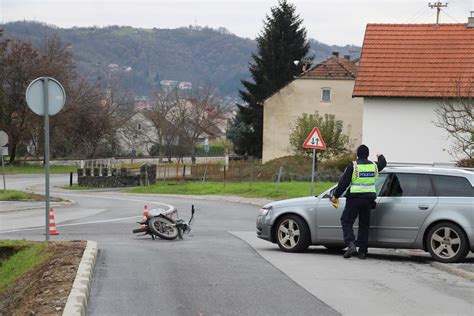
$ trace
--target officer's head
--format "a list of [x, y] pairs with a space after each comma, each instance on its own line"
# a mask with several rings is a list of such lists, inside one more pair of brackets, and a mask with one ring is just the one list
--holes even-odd
[[368, 158], [369, 154], [369, 148], [367, 146], [362, 144], [357, 149], [357, 157], [360, 158]]

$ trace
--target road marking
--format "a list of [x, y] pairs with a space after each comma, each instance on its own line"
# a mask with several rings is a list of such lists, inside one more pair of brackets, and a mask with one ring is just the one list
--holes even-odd
[[[171, 212], [176, 211], [175, 207], [171, 205], [159, 202], [151, 201], [136, 199], [115, 197], [105, 196], [100, 196], [81, 194], [76, 194], [59, 192], [55, 191], [50, 193], [65, 196], [88, 198], [103, 199], [123, 201], [140, 202], [150, 204], [158, 205], [167, 207], [169, 209], [164, 212]], [[68, 224], [56, 225], [56, 227], [62, 227], [84, 225], [91, 224], [95, 224], [125, 220], [137, 218], [141, 218], [143, 216], [134, 216], [130, 217], [118, 218], [98, 221], [94, 221], [77, 223]], [[0, 231], [0, 234], [4, 234], [8, 233], [26, 231], [44, 229], [44, 226], [37, 227], [33, 227], [29, 228], [17, 229], [5, 231]], [[33, 189], [32, 191], [36, 193]]]
[[77, 197], [92, 198], [102, 199], [119, 200], [124, 201], [141, 202], [151, 204], [159, 205], [163, 205], [169, 208], [168, 212], [174, 209], [174, 206], [167, 204], [159, 202], [150, 201], [135, 199], [125, 198], [101, 196], [90, 195], [74, 194], [58, 192], [51, 192], [51, 194], [56, 194], [60, 195]]
[[[128, 217], [111, 219], [96, 221], [84, 222], [68, 224], [61, 224], [55, 226], [57, 227], [62, 227], [75, 226], [91, 224], [97, 224], [116, 221], [127, 220], [136, 218], [140, 218], [143, 216], [130, 216], [132, 217]], [[14, 232], [29, 231], [33, 230], [44, 229], [44, 225], [39, 227], [35, 227], [29, 228], [19, 229], [4, 231], [0, 231], [0, 234], [10, 233]]]

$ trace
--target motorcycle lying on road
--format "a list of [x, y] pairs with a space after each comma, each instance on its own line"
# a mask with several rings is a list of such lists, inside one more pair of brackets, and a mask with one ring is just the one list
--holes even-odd
[[193, 219], [195, 211], [194, 205], [192, 205], [191, 210], [191, 217], [187, 223], [182, 219], [174, 219], [168, 214], [164, 214], [164, 210], [159, 209], [151, 210], [148, 215], [144, 217], [142, 221], [137, 223], [141, 225], [141, 227], [133, 230], [133, 233], [144, 233], [140, 236], [152, 235], [151, 236], [154, 241], [156, 235], [157, 236], [162, 239], [169, 240], [173, 240], [177, 238], [182, 239], [184, 234], [188, 234], [191, 230], [191, 223]]

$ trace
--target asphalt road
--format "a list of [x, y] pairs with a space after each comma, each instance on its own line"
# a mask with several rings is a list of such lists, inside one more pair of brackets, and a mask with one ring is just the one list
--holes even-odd
[[[98, 241], [100, 251], [98, 256], [88, 309], [89, 315], [291, 315], [334, 315], [339, 313], [303, 288], [260, 256], [248, 243], [233, 235], [228, 231], [254, 231], [256, 214], [258, 207], [245, 204], [171, 198], [134, 196], [108, 192], [92, 192], [66, 191], [53, 187], [52, 195], [75, 200], [78, 204], [55, 209], [57, 228], [60, 234], [51, 239], [82, 239]], [[189, 218], [191, 204], [195, 204], [197, 210], [191, 234], [181, 241], [152, 240], [148, 237], [138, 238], [130, 232], [139, 225], [134, 222], [141, 217], [144, 204], [154, 207], [166, 208], [166, 204], [175, 206], [183, 218]], [[19, 188], [29, 187], [41, 192], [41, 186], [33, 185], [43, 180], [38, 176], [8, 177], [9, 186]], [[43, 239], [44, 228], [29, 230], [23, 230], [0, 234], [0, 239], [12, 238]], [[28, 215], [28, 227], [44, 225], [44, 211], [38, 210], [36, 216]], [[65, 184], [67, 180], [57, 176], [51, 179], [53, 186]], [[85, 215], [68, 221], [68, 215], [83, 211]], [[3, 216], [1, 230], [9, 230], [8, 222]], [[17, 217], [22, 217], [22, 212], [15, 212]]]
[[[255, 238], [255, 217], [258, 207], [242, 203], [122, 194], [115, 192], [89, 192], [67, 191], [53, 188], [53, 195], [75, 200], [78, 204], [55, 209], [60, 235], [53, 239], [85, 239], [98, 241], [100, 249], [88, 309], [89, 315], [329, 315], [341, 313], [345, 315], [440, 315], [474, 315], [474, 283], [430, 266], [432, 260], [421, 251], [402, 252], [388, 249], [371, 249], [368, 260], [342, 259], [341, 254], [328, 251], [321, 247], [313, 247], [305, 254], [290, 254], [281, 252], [276, 245]], [[195, 204], [197, 211], [191, 234], [182, 241], [151, 240], [147, 237], [136, 238], [131, 233], [141, 215], [144, 206], [165, 208], [173, 204], [179, 211], [180, 217], [188, 219], [191, 204]], [[44, 239], [43, 228], [28, 230], [11, 229], [13, 223], [17, 224], [24, 217], [28, 227], [44, 225], [44, 210], [0, 213], [0, 238]], [[31, 187], [41, 191], [41, 186], [34, 184], [42, 181], [42, 177], [16, 176], [8, 179], [10, 185], [20, 188]], [[67, 176], [55, 176], [52, 180], [53, 185], [67, 184]], [[474, 264], [470, 258], [468, 264]]]

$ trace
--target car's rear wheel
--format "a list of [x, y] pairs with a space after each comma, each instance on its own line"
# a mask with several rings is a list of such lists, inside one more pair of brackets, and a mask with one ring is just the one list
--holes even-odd
[[442, 222], [432, 227], [428, 233], [427, 238], [427, 244], [429, 252], [434, 259], [440, 262], [449, 263], [456, 262], [463, 259], [468, 254], [469, 250], [467, 238], [462, 228], [455, 224], [448, 222]]
[[276, 239], [280, 249], [286, 252], [300, 252], [305, 251], [309, 247], [310, 243], [310, 232], [308, 227], [305, 221], [301, 217], [294, 215], [284, 215], [279, 221], [277, 225], [276, 234]]

